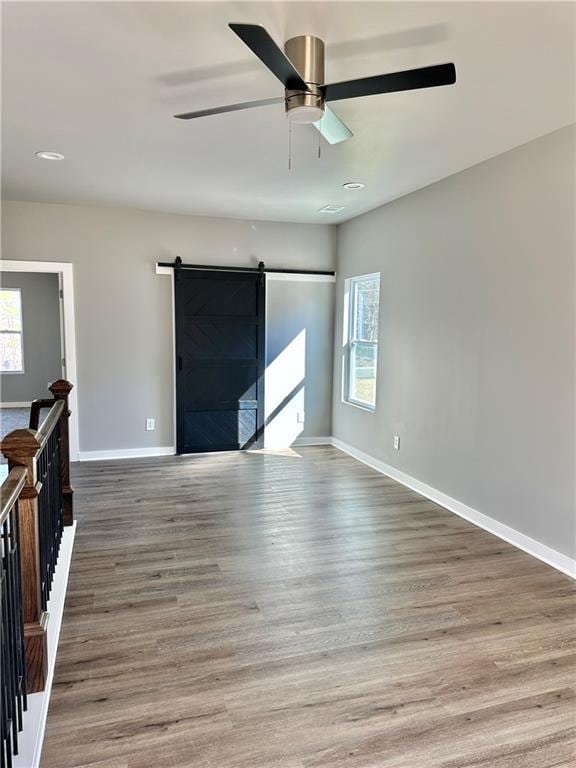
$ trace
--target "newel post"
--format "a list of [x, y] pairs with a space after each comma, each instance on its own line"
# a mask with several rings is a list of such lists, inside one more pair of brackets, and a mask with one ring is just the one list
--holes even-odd
[[73, 525], [73, 495], [74, 491], [70, 484], [69, 434], [69, 418], [71, 413], [69, 409], [69, 394], [73, 387], [71, 383], [66, 380], [61, 379], [52, 383], [49, 388], [55, 400], [62, 400], [65, 406], [60, 420], [60, 428], [61, 446], [60, 455], [63, 501], [63, 519], [64, 525]]
[[27, 481], [20, 494], [18, 505], [19, 513], [21, 574], [24, 621], [24, 637], [28, 694], [44, 690], [47, 673], [47, 630], [48, 614], [42, 609], [40, 562], [40, 543], [38, 505], [38, 496], [42, 485], [37, 480], [36, 456], [41, 446], [36, 437], [35, 431], [28, 429], [20, 429], [12, 432], [3, 439], [0, 447], [9, 464], [9, 469], [21, 465], [27, 469]]

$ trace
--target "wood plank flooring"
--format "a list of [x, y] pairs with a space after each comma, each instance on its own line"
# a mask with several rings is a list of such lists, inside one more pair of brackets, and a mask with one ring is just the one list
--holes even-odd
[[77, 533], [42, 764], [43, 768], [473, 768], [555, 768], [575, 765], [575, 678], [574, 585], [570, 579], [330, 447], [313, 447], [277, 453], [248, 453], [84, 464], [75, 469]]

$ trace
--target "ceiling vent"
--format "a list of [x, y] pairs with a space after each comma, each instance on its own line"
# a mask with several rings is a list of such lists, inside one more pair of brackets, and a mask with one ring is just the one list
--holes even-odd
[[328, 204], [317, 211], [320, 213], [337, 213], [343, 210], [345, 206], [341, 206]]

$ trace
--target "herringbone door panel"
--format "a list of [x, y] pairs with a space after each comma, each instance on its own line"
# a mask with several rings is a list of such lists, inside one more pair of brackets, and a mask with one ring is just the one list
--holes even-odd
[[176, 303], [176, 337], [177, 451], [181, 453], [239, 449], [262, 444], [263, 430], [264, 343], [265, 321], [265, 287], [262, 276], [256, 274], [201, 271], [181, 271], [176, 277], [175, 289]]

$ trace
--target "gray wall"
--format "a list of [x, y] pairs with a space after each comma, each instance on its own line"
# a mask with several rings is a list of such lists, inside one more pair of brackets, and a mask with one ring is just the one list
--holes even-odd
[[298, 439], [331, 436], [333, 349], [334, 327], [334, 283], [312, 281], [302, 282], [269, 280], [267, 287], [268, 320], [267, 324], [266, 357], [267, 370], [265, 395], [266, 405], [266, 447], [283, 447]]
[[[3, 202], [2, 250], [4, 259], [66, 261], [74, 263], [77, 347], [80, 450], [91, 451], [173, 445], [173, 389], [171, 279], [154, 274], [155, 261], [172, 261], [177, 254], [186, 262], [248, 265], [264, 260], [268, 266], [313, 269], [333, 269], [335, 256], [335, 227], [194, 217], [130, 210], [33, 203]], [[146, 417], [156, 418], [156, 432], [144, 431]], [[273, 302], [269, 306], [271, 314], [275, 312]]]
[[24, 374], [0, 374], [0, 394], [2, 403], [19, 402], [28, 402], [36, 398], [50, 396], [46, 385], [62, 376], [61, 359], [59, 292], [58, 276], [54, 274], [3, 272], [0, 275], [0, 285], [4, 288], [20, 288], [22, 297], [23, 346], [24, 356]]
[[[573, 126], [548, 135], [339, 226], [333, 435], [341, 440], [541, 542], [569, 556], [575, 556], [574, 455], [574, 150], [575, 134]], [[341, 402], [342, 297], [345, 277], [381, 271], [380, 336], [376, 414], [365, 412]], [[401, 435], [401, 452], [393, 452], [393, 434]]]

